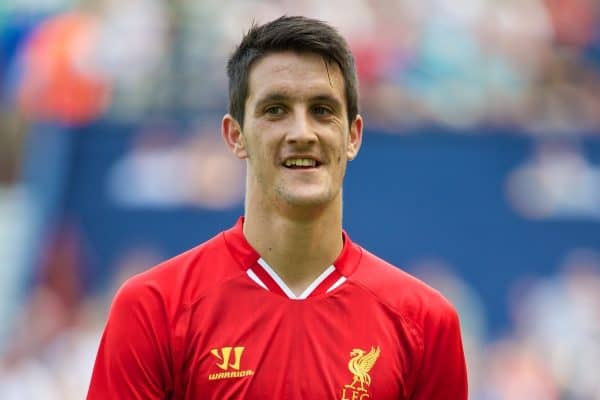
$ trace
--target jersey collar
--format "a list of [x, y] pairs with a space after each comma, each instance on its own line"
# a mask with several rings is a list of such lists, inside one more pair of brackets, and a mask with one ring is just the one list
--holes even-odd
[[293, 299], [303, 299], [332, 291], [343, 283], [353, 273], [357, 266], [362, 254], [361, 248], [352, 242], [346, 232], [342, 231], [343, 239], [343, 248], [333, 265], [329, 267], [299, 296], [295, 296], [268, 264], [262, 259], [258, 253], [247, 241], [243, 233], [243, 217], [240, 217], [235, 225], [223, 233], [225, 241], [230, 252], [242, 270], [246, 271], [249, 277], [266, 290], [272, 291]]

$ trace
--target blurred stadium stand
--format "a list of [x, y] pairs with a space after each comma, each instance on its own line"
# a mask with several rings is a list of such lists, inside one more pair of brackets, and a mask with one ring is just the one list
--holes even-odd
[[459, 309], [468, 359], [472, 400], [523, 399], [600, 400], [600, 155], [600, 4], [595, 0], [464, 0], [390, 1], [340, 0], [325, 2], [291, 1], [14, 0], [0, 1], [0, 399], [80, 399], [84, 396], [109, 300], [122, 280], [202, 241], [232, 224], [242, 212], [244, 169], [220, 141], [218, 124], [227, 104], [224, 60], [253, 18], [260, 22], [285, 14], [302, 14], [329, 20], [347, 36], [356, 55], [367, 131], [360, 156], [351, 164], [344, 189], [345, 229], [364, 247], [419, 276], [447, 295]]

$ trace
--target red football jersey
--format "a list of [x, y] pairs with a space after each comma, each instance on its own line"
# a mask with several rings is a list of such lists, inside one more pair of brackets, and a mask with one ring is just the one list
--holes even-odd
[[122, 399], [338, 399], [343, 400], [440, 399], [467, 400], [467, 377], [457, 314], [451, 305], [435, 290], [356, 245], [344, 234], [344, 247], [336, 261], [300, 296], [295, 296], [245, 239], [241, 219], [235, 227], [199, 246], [128, 280], [116, 295], [100, 345], [87, 398], [91, 400]]

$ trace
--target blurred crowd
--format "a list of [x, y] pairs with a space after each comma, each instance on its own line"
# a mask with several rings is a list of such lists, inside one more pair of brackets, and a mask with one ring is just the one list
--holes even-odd
[[[44, 157], [68, 157], [46, 127], [81, 127], [103, 119], [143, 123], [145, 131], [110, 171], [108, 189], [113, 202], [125, 208], [172, 208], [192, 205], [213, 209], [225, 208], [241, 202], [244, 174], [238, 162], [234, 164], [216, 138], [214, 125], [196, 122], [207, 116], [221, 115], [228, 105], [224, 61], [252, 21], [263, 22], [284, 14], [301, 14], [331, 21], [348, 39], [355, 54], [361, 85], [361, 105], [369, 129], [401, 134], [420, 126], [445, 126], [458, 133], [516, 132], [542, 138], [527, 161], [513, 170], [505, 185], [506, 200], [517, 214], [530, 219], [559, 218], [600, 219], [600, 167], [586, 158], [574, 139], [600, 133], [600, 3], [596, 0], [330, 0], [236, 0], [2, 0], [0, 8], [0, 398], [10, 400], [83, 399], [109, 302], [117, 286], [127, 277], [163, 259], [158, 249], [142, 248], [123, 255], [113, 270], [120, 271], [106, 292], [90, 294], [84, 290], [80, 273], [86, 261], [81, 235], [66, 219], [52, 214], [55, 196], [43, 189], [44, 202], [23, 181], [49, 182], [53, 171], [44, 169]], [[506, 299], [513, 320], [507, 332], [490, 332], [480, 294], [441, 260], [426, 260], [407, 267], [447, 295], [460, 310], [473, 400], [600, 400], [600, 255], [586, 249], [573, 250], [553, 275], [528, 277], [516, 283]], [[189, 136], [156, 122], [171, 119], [192, 120]], [[220, 185], [219, 176], [229, 176], [233, 185]], [[187, 171], [173, 181], [171, 171]], [[29, 270], [3, 266], [34, 266]], [[28, 159], [36, 159], [36, 166], [28, 166]]]
[[399, 133], [402, 128], [426, 123], [462, 128], [502, 126], [539, 134], [594, 133], [600, 123], [600, 4], [595, 0], [446, 0], [408, 1], [333, 0], [328, 2], [285, 0], [253, 1], [214, 0], [196, 1], [127, 0], [9, 0], [0, 4], [0, 106], [4, 114], [17, 112], [27, 120], [48, 120], [77, 125], [102, 117], [133, 119], [151, 115], [192, 116], [206, 110], [222, 112], [226, 107], [225, 60], [252, 21], [262, 22], [284, 14], [301, 14], [325, 19], [338, 27], [348, 39], [355, 54], [361, 83], [362, 106], [369, 125]]

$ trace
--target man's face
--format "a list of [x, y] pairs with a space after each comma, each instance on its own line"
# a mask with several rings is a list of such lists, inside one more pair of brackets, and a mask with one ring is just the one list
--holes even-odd
[[274, 207], [322, 206], [339, 197], [347, 162], [355, 157], [359, 149], [362, 136], [362, 121], [359, 115], [349, 126], [346, 106], [343, 76], [337, 64], [326, 64], [321, 56], [310, 53], [281, 52], [268, 55], [257, 61], [250, 71], [248, 97], [245, 104], [245, 117], [239, 147], [235, 153], [241, 158], [247, 159], [248, 173], [248, 197]]

